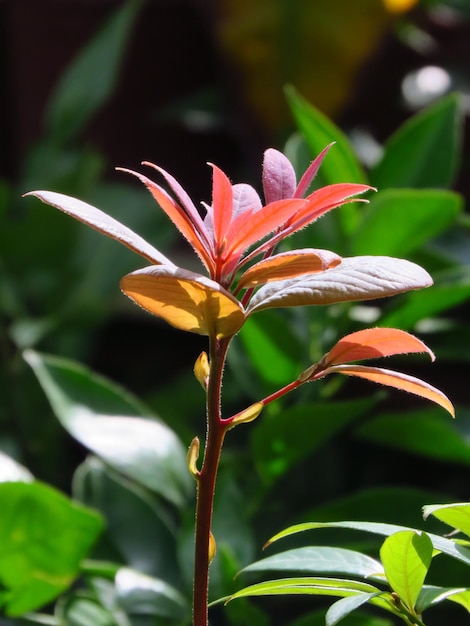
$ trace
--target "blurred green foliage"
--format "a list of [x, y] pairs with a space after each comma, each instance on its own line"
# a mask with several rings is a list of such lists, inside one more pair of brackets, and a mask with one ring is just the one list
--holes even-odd
[[[21, 194], [33, 188], [51, 188], [89, 201], [141, 233], [154, 233], [152, 244], [165, 250], [174, 237], [149, 195], [138, 187], [104, 180], [105, 158], [92, 147], [80, 144], [79, 134], [113, 92], [132, 27], [142, 5], [133, 0], [124, 4], [66, 71], [49, 103], [44, 137], [30, 151], [18, 184], [0, 180], [0, 318], [0, 450], [0, 481], [3, 518], [0, 558], [0, 604], [7, 624], [24, 623], [18, 616], [30, 610], [25, 623], [119, 626], [189, 625], [193, 539], [193, 491], [184, 462], [184, 450], [195, 433], [203, 431], [203, 397], [186, 364], [198, 356], [196, 345], [185, 357], [181, 337], [126, 311], [118, 293], [119, 277], [134, 268], [135, 257], [105, 238]], [[369, 181], [379, 189], [367, 206], [352, 204], [331, 213], [292, 240], [290, 245], [329, 248], [343, 255], [380, 253], [407, 257], [430, 270], [436, 284], [428, 290], [407, 294], [386, 302], [261, 313], [246, 324], [232, 352], [224, 390], [225, 403], [236, 408], [257, 399], [298, 374], [344, 334], [371, 325], [397, 326], [420, 334], [435, 351], [439, 361], [425, 371], [459, 406], [454, 424], [440, 410], [336, 379], [306, 387], [270, 407], [257, 422], [234, 432], [222, 463], [214, 523], [218, 548], [211, 579], [213, 599], [231, 594], [247, 583], [246, 577], [233, 575], [256, 558], [265, 539], [290, 523], [312, 520], [370, 519], [420, 527], [420, 509], [424, 504], [468, 498], [463, 472], [468, 472], [470, 419], [462, 370], [468, 363], [469, 323], [455, 306], [465, 307], [470, 295], [469, 222], [463, 211], [463, 198], [451, 189], [461, 164], [463, 114], [457, 95], [449, 95], [412, 118], [382, 146], [382, 155], [372, 167], [361, 162], [349, 138], [293, 88], [288, 86], [285, 96], [297, 129], [287, 142], [285, 150], [300, 172], [327, 143], [335, 141], [316, 183]], [[244, 600], [214, 610], [214, 622], [245, 626], [249, 623], [298, 625], [323, 623], [325, 611], [310, 613], [317, 605], [302, 602], [294, 613], [288, 604]], [[91, 362], [101, 333], [118, 313], [127, 323], [113, 335], [111, 357], [127, 365], [131, 386], [140, 387], [133, 367], [153, 382], [143, 401], [76, 362]], [[459, 584], [463, 572], [452, 560], [431, 571], [438, 584]], [[388, 626], [393, 622], [361, 612], [345, 618], [344, 625]], [[377, 549], [375, 541], [345, 534], [343, 548]], [[170, 376], [166, 369], [175, 340], [184, 366]], [[146, 354], [149, 333], [155, 333], [156, 353]], [[96, 66], [106, 66], [106, 81], [96, 81]], [[420, 359], [407, 359], [409, 370], [423, 370]], [[42, 605], [59, 596], [57, 603], [47, 614]], [[70, 361], [42, 354], [70, 355]], [[71, 500], [55, 489], [68, 490]], [[326, 530], [323, 543], [332, 541]]]

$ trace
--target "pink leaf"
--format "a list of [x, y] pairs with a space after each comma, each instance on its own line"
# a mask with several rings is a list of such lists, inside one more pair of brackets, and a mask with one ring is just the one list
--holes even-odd
[[323, 357], [322, 361], [326, 367], [332, 365], [342, 364], [365, 359], [383, 357], [400, 354], [427, 352], [434, 361], [434, 354], [424, 343], [412, 335], [404, 331], [391, 328], [373, 328], [355, 332], [344, 337]]
[[266, 204], [279, 200], [294, 197], [296, 185], [296, 177], [294, 169], [292, 165], [285, 155], [277, 150], [270, 148], [265, 151], [264, 155], [262, 180]]
[[402, 373], [380, 368], [357, 365], [334, 365], [320, 372], [312, 377], [312, 381], [332, 373], [337, 373], [361, 378], [369, 380], [373, 382], [399, 389], [430, 400], [434, 402], [442, 407], [455, 417], [454, 407], [448, 398], [439, 390], [419, 379]]
[[175, 267], [171, 261], [136, 233], [113, 218], [100, 210], [84, 202], [68, 196], [59, 193], [47, 191], [35, 191], [24, 194], [37, 197], [43, 202], [52, 206], [88, 225], [94, 229], [122, 243], [133, 251], [142, 256], [154, 264], [163, 264], [171, 267]]
[[307, 191], [311, 183], [315, 177], [326, 155], [334, 144], [334, 142], [332, 142], [323, 149], [323, 150], [314, 160], [303, 175], [299, 183], [295, 192], [295, 197], [303, 197]]

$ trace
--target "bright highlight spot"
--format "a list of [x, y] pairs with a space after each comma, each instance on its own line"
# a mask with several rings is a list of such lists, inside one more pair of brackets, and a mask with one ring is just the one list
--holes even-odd
[[402, 92], [407, 104], [414, 108], [419, 108], [428, 104], [448, 92], [451, 86], [452, 82], [450, 75], [445, 69], [437, 66], [426, 66], [414, 72], [409, 73], [405, 78], [402, 85]]
[[388, 11], [392, 13], [403, 13], [411, 9], [418, 4], [418, 0], [383, 0], [385, 6]]

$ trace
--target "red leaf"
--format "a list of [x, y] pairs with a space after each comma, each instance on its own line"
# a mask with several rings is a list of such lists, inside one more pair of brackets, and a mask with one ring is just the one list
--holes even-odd
[[434, 402], [442, 407], [455, 417], [454, 407], [448, 398], [439, 390], [419, 379], [402, 373], [381, 368], [377, 368], [358, 365], [334, 365], [313, 376], [311, 380], [318, 379], [332, 373], [337, 373], [366, 379], [371, 381], [405, 391], [430, 400]]
[[372, 328], [350, 334], [341, 339], [325, 356], [323, 360], [325, 367], [332, 365], [342, 364], [365, 359], [383, 357], [400, 354], [427, 352], [433, 361], [435, 358], [433, 352], [421, 341], [412, 335], [404, 331], [391, 328]]

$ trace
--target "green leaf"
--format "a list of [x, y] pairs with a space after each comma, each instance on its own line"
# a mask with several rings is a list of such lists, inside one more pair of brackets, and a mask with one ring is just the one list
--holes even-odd
[[380, 325], [391, 327], [399, 327], [403, 329], [409, 329], [425, 318], [433, 317], [442, 312], [449, 310], [468, 299], [470, 295], [470, 276], [467, 267], [460, 267], [433, 276], [435, 284], [428, 289], [406, 294], [402, 299], [399, 306], [383, 316], [380, 320]]
[[187, 600], [180, 592], [163, 580], [150, 577], [130, 568], [122, 568], [117, 571], [115, 582], [118, 605], [130, 616], [144, 616], [163, 617], [178, 621], [188, 618], [190, 610]]
[[[367, 183], [365, 174], [355, 154], [351, 144], [341, 130], [322, 113], [303, 98], [292, 86], [288, 86], [285, 90], [287, 100], [297, 126], [304, 138], [311, 152], [311, 157], [316, 157], [329, 143], [336, 142], [322, 164], [317, 180], [323, 185], [348, 182]], [[348, 204], [339, 208], [335, 213], [341, 224], [341, 228], [345, 235], [351, 234], [357, 226], [360, 211], [356, 205]]]
[[110, 97], [116, 85], [119, 71], [133, 25], [143, 3], [139, 0], [132, 0], [125, 3], [111, 18], [76, 58], [62, 77], [50, 101], [46, 115], [47, 133], [52, 136], [57, 143], [64, 143], [70, 140], [80, 132], [89, 120]]
[[380, 189], [393, 187], [430, 188], [446, 188], [452, 185], [458, 168], [461, 145], [462, 114], [457, 96], [452, 94], [409, 119], [386, 143], [384, 155], [382, 159], [371, 173], [372, 183]]
[[463, 207], [462, 197], [458, 194], [446, 191], [428, 190], [389, 189], [372, 196], [369, 204], [362, 213], [362, 218], [351, 242], [353, 254], [375, 254], [395, 256], [406, 256], [443, 231], [452, 224]]
[[158, 493], [177, 506], [183, 506], [194, 490], [194, 485], [187, 470], [185, 449], [173, 431], [161, 421], [156, 418], [132, 396], [117, 386], [77, 364], [67, 360], [39, 354], [29, 350], [24, 353], [24, 357], [35, 373], [57, 417], [66, 430], [81, 443], [94, 452], [116, 470]]
[[449, 600], [453, 601], [466, 609], [470, 614], [470, 590], [468, 589], [466, 590], [449, 596]]
[[432, 515], [443, 522], [464, 533], [468, 536], [470, 536], [470, 503], [452, 503], [454, 504], [434, 505], [428, 505], [423, 507], [423, 516], [425, 520], [430, 515]]
[[411, 612], [415, 612], [415, 605], [432, 560], [433, 548], [431, 540], [424, 532], [401, 531], [390, 536], [384, 541], [380, 551], [380, 555], [388, 582], [394, 591]]
[[299, 358], [303, 352], [303, 348], [299, 339], [294, 333], [288, 320], [277, 311], [267, 311], [257, 318], [249, 318], [244, 325], [239, 335], [242, 344], [256, 370], [265, 381], [274, 385], [282, 385], [294, 379], [299, 373]]
[[0, 484], [0, 500], [2, 504], [2, 514], [0, 518], [0, 580], [2, 587], [0, 591], [0, 605], [8, 616], [17, 616], [36, 609], [51, 601], [70, 586], [79, 573], [81, 560], [86, 556], [102, 528], [102, 520], [98, 514], [80, 505], [74, 503], [53, 488], [41, 483], [8, 482]]
[[69, 626], [127, 626], [125, 621], [123, 625], [122, 619], [118, 621], [118, 618], [106, 607], [101, 606], [96, 600], [88, 597], [81, 597], [78, 595], [74, 595], [59, 606], [59, 611], [60, 623]]
[[358, 576], [373, 579], [383, 580], [384, 570], [380, 562], [366, 555], [350, 550], [342, 548], [319, 546], [294, 549], [268, 557], [253, 563], [244, 568], [241, 572], [266, 571], [292, 571], [316, 573], [333, 573]]
[[[177, 582], [179, 575], [177, 564], [175, 531], [170, 520], [167, 519], [161, 503], [153, 501], [148, 492], [106, 467], [102, 461], [95, 457], [89, 457], [75, 472], [73, 483], [73, 495], [85, 504], [100, 511], [106, 519], [106, 529], [101, 542], [96, 548], [100, 559], [107, 558], [126, 564], [144, 573], [155, 577], [162, 578], [173, 584]], [[156, 546], [156, 550], [149, 550], [149, 546]]]
[[[347, 616], [344, 621], [344, 626], [393, 626], [392, 622], [388, 619], [367, 613], [359, 610]], [[288, 626], [325, 626], [325, 616], [324, 609], [320, 609], [303, 615], [299, 618], [294, 620], [294, 622], [289, 622]]]
[[372, 397], [365, 400], [358, 400], [347, 402], [334, 402], [297, 405], [272, 415], [267, 415], [253, 425], [250, 439], [252, 455], [259, 473], [266, 484], [272, 483], [285, 473], [296, 463], [320, 447], [333, 436], [353, 421], [362, 416], [376, 404], [377, 400]]
[[[339, 528], [356, 530], [385, 536], [389, 536], [400, 531], [422, 532], [418, 530], [395, 524], [380, 523], [376, 522], [343, 521], [341, 522], [309, 522], [291, 526], [278, 533], [268, 541], [266, 546], [280, 539], [285, 538], [297, 533], [318, 529], [329, 528]], [[470, 566], [470, 549], [458, 545], [449, 539], [428, 533], [427, 536], [431, 539], [434, 549], [441, 552]]]
[[266, 581], [245, 587], [230, 596], [229, 601], [242, 597], [273, 595], [312, 595], [355, 596], [359, 593], [381, 593], [379, 589], [369, 584], [352, 580], [344, 579], [322, 578], [291, 578]]
[[470, 443], [464, 435], [460, 433], [457, 424], [443, 417], [442, 412], [438, 409], [431, 408], [417, 411], [383, 414], [376, 418], [369, 420], [366, 425], [358, 426], [356, 433], [361, 439], [388, 447], [402, 450], [437, 460], [456, 462], [466, 465], [470, 464]]
[[34, 478], [27, 468], [26, 468], [9, 456], [0, 451], [0, 483], [7, 482], [32, 482]]
[[[452, 599], [456, 596], [460, 596], [461, 600], [465, 596], [463, 595], [468, 593], [470, 599], [470, 590], [466, 590], [465, 588], [447, 588], [424, 585], [419, 594], [416, 604], [416, 611], [420, 614], [425, 610], [447, 599]], [[467, 608], [470, 612], [470, 603]]]
[[326, 626], [334, 626], [359, 607], [368, 602], [381, 593], [380, 591], [373, 593], [362, 593], [343, 598], [330, 606], [325, 616], [325, 620]]
[[297, 125], [310, 149], [313, 156], [317, 156], [329, 143], [336, 142], [334, 146], [326, 158], [321, 168], [321, 174], [326, 184], [350, 182], [367, 183], [365, 174], [348, 139], [341, 130], [322, 113], [301, 96], [292, 86], [288, 86], [285, 90], [287, 100]]

